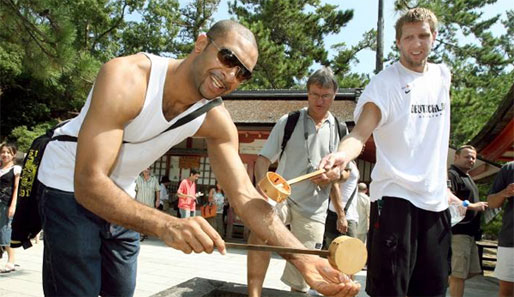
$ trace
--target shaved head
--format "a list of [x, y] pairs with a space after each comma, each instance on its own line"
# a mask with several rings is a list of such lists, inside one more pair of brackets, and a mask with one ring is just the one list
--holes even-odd
[[257, 43], [254, 34], [247, 28], [241, 24], [235, 21], [231, 20], [222, 20], [215, 23], [206, 34], [212, 39], [216, 40], [219, 38], [224, 38], [228, 32], [236, 32], [242, 37], [250, 41], [257, 49]]

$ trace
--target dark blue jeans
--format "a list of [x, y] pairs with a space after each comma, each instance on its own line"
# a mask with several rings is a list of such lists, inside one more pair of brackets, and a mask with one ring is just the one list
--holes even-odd
[[44, 234], [43, 286], [45, 296], [133, 296], [135, 288], [137, 265], [137, 257], [139, 250], [139, 233], [107, 222], [86, 209], [77, 203], [73, 193], [42, 186], [39, 206]]

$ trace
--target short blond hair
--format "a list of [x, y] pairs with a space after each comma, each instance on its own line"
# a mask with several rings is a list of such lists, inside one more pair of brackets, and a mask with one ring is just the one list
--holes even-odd
[[433, 12], [429, 9], [425, 8], [418, 7], [418, 8], [409, 9], [407, 12], [398, 19], [395, 25], [396, 35], [396, 40], [400, 40], [402, 33], [402, 29], [403, 25], [407, 23], [424, 22], [426, 21], [429, 25], [432, 33], [434, 34], [437, 30], [438, 22], [437, 18]]

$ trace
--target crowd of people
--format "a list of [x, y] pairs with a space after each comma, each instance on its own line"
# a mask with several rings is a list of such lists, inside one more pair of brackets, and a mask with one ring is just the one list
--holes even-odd
[[[238, 154], [237, 130], [224, 105], [213, 98], [230, 93], [251, 77], [258, 58], [257, 43], [251, 30], [234, 21], [219, 21], [206, 33], [198, 36], [191, 54], [183, 59], [171, 59], [148, 54], [140, 54], [114, 59], [103, 66], [80, 114], [56, 130], [53, 134], [76, 137], [79, 141], [50, 141], [43, 156], [37, 179], [42, 183], [39, 200], [44, 234], [43, 289], [46, 296], [132, 296], [135, 288], [137, 260], [140, 242], [148, 236], [157, 237], [169, 246], [187, 253], [213, 252], [215, 248], [225, 254], [225, 212], [229, 203], [251, 231], [248, 243], [315, 249], [329, 246], [334, 237], [345, 235], [358, 238], [367, 244], [368, 254], [366, 292], [371, 296], [443, 296], [448, 288], [452, 296], [463, 296], [465, 279], [480, 273], [476, 242], [480, 237], [480, 213], [487, 208], [504, 207], [503, 224], [499, 237], [498, 262], [494, 273], [500, 280], [500, 296], [512, 296], [514, 277], [513, 203], [514, 189], [514, 162], [507, 163], [497, 176], [486, 202], [480, 201], [477, 188], [469, 174], [476, 160], [476, 150], [471, 146], [462, 146], [456, 152], [453, 165], [447, 170], [450, 122], [450, 71], [444, 64], [434, 64], [427, 61], [437, 35], [437, 18], [430, 10], [415, 7], [400, 17], [395, 26], [399, 60], [372, 78], [360, 97], [354, 112], [355, 126], [351, 132], [330, 111], [338, 89], [337, 80], [328, 66], [317, 70], [307, 80], [308, 105], [297, 111], [283, 115], [274, 126], [255, 163], [255, 180], [261, 180], [274, 163], [278, 165], [276, 171], [287, 180], [323, 168], [325, 172], [293, 186], [290, 197], [284, 203], [276, 203], [254, 187]], [[331, 296], [355, 296], [361, 285], [335, 269], [322, 257], [300, 254], [280, 254], [288, 261], [281, 280], [294, 291]], [[153, 177], [150, 165], [171, 148], [190, 136], [206, 138], [210, 164], [217, 180], [205, 194], [198, 190], [199, 171], [192, 167], [173, 193], [169, 176]], [[15, 164], [16, 146], [4, 143], [0, 148], [0, 245], [9, 257], [0, 272], [8, 273], [16, 269], [13, 249], [9, 247], [12, 218], [15, 212], [21, 167]], [[247, 264], [249, 296], [260, 296], [270, 257], [270, 252], [249, 251]], [[370, 185], [363, 183], [355, 160], [373, 133], [377, 154]], [[449, 205], [458, 205], [464, 219], [450, 227]], [[209, 207], [209, 218], [197, 215], [199, 207]]]

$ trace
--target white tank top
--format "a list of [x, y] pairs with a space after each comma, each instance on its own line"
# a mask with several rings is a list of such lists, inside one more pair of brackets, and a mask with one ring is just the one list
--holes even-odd
[[[207, 99], [202, 99], [193, 105], [184, 112], [170, 121], [166, 120], [162, 110], [162, 101], [164, 84], [169, 63], [169, 59], [149, 54], [144, 54], [151, 60], [151, 71], [147, 90], [143, 107], [140, 113], [131, 121], [127, 124], [124, 130], [123, 140], [127, 142], [122, 145], [113, 171], [110, 177], [116, 184], [131, 196], [135, 197], [135, 181], [140, 172], [152, 164], [172, 147], [187, 138], [195, 134], [202, 124], [205, 118], [204, 113], [193, 120], [181, 126], [164, 133], [161, 133], [176, 122], [176, 121], [209, 102]], [[46, 186], [70, 192], [75, 191], [73, 182], [77, 142], [59, 141], [53, 140], [47, 146], [39, 170], [38, 179]], [[61, 135], [77, 136], [91, 101], [93, 87], [79, 115], [66, 124], [55, 131], [54, 136]]]

